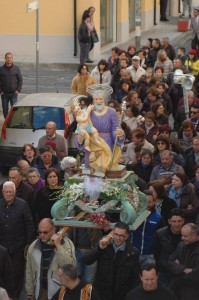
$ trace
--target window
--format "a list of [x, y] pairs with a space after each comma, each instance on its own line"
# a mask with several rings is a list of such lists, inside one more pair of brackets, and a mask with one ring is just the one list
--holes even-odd
[[116, 28], [116, 13], [115, 4], [116, 6], [115, 0], [101, 0], [100, 3], [100, 22], [101, 40], [101, 44], [102, 46], [107, 44], [113, 42], [115, 38], [114, 35], [114, 25]]
[[9, 120], [7, 128], [11, 128], [32, 129], [44, 129], [46, 124], [48, 121], [52, 121], [56, 123], [57, 125], [57, 129], [59, 130], [63, 130], [64, 128], [64, 110], [63, 108], [51, 107], [14, 107], [13, 112]]

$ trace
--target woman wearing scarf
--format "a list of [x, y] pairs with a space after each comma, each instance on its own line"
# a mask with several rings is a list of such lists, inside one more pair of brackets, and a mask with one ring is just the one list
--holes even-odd
[[180, 172], [177, 172], [173, 174], [172, 184], [167, 187], [167, 194], [169, 198], [174, 200], [176, 203], [177, 207], [183, 210], [186, 222], [191, 222], [195, 223], [197, 214], [198, 214], [199, 208], [199, 201], [194, 189], [193, 185], [190, 183], [188, 181], [186, 174], [184, 174]]

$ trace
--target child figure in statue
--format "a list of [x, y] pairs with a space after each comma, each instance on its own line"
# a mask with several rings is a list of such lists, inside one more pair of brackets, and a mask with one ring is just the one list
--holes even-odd
[[71, 105], [71, 109], [72, 113], [76, 119], [76, 120], [78, 124], [76, 131], [77, 134], [84, 132], [85, 134], [85, 141], [84, 139], [85, 145], [85, 149], [90, 152], [91, 152], [90, 145], [90, 134], [93, 135], [95, 142], [100, 145], [100, 141], [98, 132], [96, 128], [95, 127], [94, 128], [90, 119], [90, 114], [93, 109], [94, 109], [94, 105], [89, 105], [87, 109], [85, 111], [81, 109], [79, 105]]

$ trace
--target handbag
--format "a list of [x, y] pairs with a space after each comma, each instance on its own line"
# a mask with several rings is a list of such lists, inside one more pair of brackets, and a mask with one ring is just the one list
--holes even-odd
[[91, 38], [93, 43], [99, 42], [99, 38], [95, 28], [89, 33], [91, 34]]

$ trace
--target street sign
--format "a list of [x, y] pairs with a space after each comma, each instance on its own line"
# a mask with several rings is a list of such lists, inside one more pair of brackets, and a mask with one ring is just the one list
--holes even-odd
[[38, 9], [39, 7], [39, 1], [33, 1], [35, 2], [31, 2], [27, 4], [27, 12], [31, 12]]

